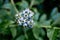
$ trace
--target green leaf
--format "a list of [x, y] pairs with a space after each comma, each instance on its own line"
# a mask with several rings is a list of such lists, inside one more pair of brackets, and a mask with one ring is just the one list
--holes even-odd
[[60, 26], [60, 14], [58, 14], [60, 13], [56, 14], [53, 18], [54, 21], [52, 25], [54, 25], [59, 24]]
[[54, 33], [55, 29], [47, 29], [47, 35], [49, 39], [50, 40], [52, 40], [52, 36]]
[[12, 7], [11, 3], [8, 3], [4, 4], [2, 8], [9, 9], [11, 9], [11, 5]]
[[3, 4], [3, 0], [0, 0], [0, 8], [1, 8]]
[[49, 26], [50, 26], [52, 20], [47, 20], [40, 25]]
[[37, 40], [43, 40], [43, 38], [41, 37]]
[[15, 40], [24, 40], [25, 38], [26, 37], [22, 35], [20, 36]]
[[44, 2], [44, 0], [33, 0], [35, 1], [31, 0], [35, 3], [32, 4], [35, 5], [40, 4]]
[[43, 14], [40, 19], [41, 24], [42, 23], [46, 21], [46, 14]]
[[[52, 26], [44, 23], [40, 23], [35, 21], [34, 26], [35, 27], [40, 28], [44, 27], [45, 28], [51, 28]], [[48, 23], [49, 23], [49, 22], [48, 21]]]
[[16, 37], [17, 32], [16, 28], [11, 28], [10, 31], [11, 29], [11, 33], [14, 39], [15, 35]]
[[54, 34], [53, 32], [52, 40], [56, 40], [57, 35], [59, 31], [59, 29], [55, 29]]
[[23, 2], [19, 2], [15, 4], [18, 5], [20, 10], [23, 9], [30, 7], [29, 6], [27, 2], [28, 1], [21, 1]]
[[53, 9], [51, 13], [51, 17], [54, 18], [52, 17], [58, 13], [58, 8], [56, 7], [54, 8]]
[[47, 35], [49, 39], [50, 40], [56, 40], [57, 34], [59, 30], [57, 29], [48, 29], [47, 31]]
[[43, 29], [41, 28], [34, 27], [33, 30], [33, 34], [36, 39], [40, 39], [38, 38], [43, 37], [45, 36], [45, 33]]
[[34, 14], [33, 18], [36, 22], [38, 19], [40, 14], [35, 7], [34, 9], [33, 9], [35, 14]]

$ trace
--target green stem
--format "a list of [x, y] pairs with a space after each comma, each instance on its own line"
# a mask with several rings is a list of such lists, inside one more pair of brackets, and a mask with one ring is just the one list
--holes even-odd
[[35, 0], [31, 0], [30, 9], [33, 5]]
[[56, 40], [57, 35], [59, 31], [59, 29], [54, 29], [53, 35], [52, 36], [50, 40]]
[[23, 27], [24, 29], [23, 28], [25, 36], [27, 40], [28, 40], [28, 36], [26, 32], [25, 27]]
[[13, 0], [11, 0], [11, 4], [12, 4], [16, 12], [16, 13], [20, 13], [19, 12], [16, 7]]

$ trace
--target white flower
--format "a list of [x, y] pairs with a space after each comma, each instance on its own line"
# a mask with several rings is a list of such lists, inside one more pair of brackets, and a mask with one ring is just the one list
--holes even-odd
[[23, 26], [27, 26], [26, 22], [25, 24], [24, 22]]
[[21, 25], [22, 25], [21, 21], [18, 20], [18, 24]]
[[19, 14], [14, 15], [17, 17], [18, 15]]
[[24, 18], [22, 17], [18, 20], [24, 20]]
[[33, 20], [30, 21], [33, 23]]
[[28, 8], [24, 10], [23, 13], [29, 13], [30, 10]]
[[26, 22], [26, 19], [24, 19], [23, 22]]
[[29, 16], [30, 17], [32, 17], [34, 14], [31, 10]]
[[19, 21], [17, 21], [19, 25], [25, 26], [32, 27], [34, 22], [33, 21], [32, 16], [35, 14], [27, 8], [27, 9], [24, 10], [18, 14], [16, 14], [16, 19]]
[[33, 15], [34, 14], [29, 14], [29, 17], [32, 17]]
[[23, 16], [22, 12], [20, 12], [19, 15], [21, 18]]
[[24, 17], [27, 18], [28, 16], [28, 14], [24, 14]]
[[28, 24], [30, 24], [30, 21], [27, 21]]

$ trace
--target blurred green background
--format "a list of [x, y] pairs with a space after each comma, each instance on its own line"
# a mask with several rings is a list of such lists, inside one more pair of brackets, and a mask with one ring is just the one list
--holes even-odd
[[[60, 40], [60, 0], [0, 0], [0, 40]], [[33, 21], [34, 19], [35, 26], [34, 24], [33, 28], [23, 28], [23, 27], [18, 25], [15, 18], [15, 14], [19, 13], [20, 12], [25, 9], [28, 8], [34, 12]]]

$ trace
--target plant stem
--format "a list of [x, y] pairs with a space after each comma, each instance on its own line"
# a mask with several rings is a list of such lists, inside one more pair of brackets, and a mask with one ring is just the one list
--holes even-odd
[[25, 27], [23, 27], [24, 33], [27, 40], [28, 40], [28, 37], [26, 32]]
[[16, 13], [20, 13], [19, 12], [16, 7], [13, 0], [11, 0], [11, 4], [12, 4], [16, 12]]
[[30, 9], [33, 5], [35, 0], [31, 0]]

